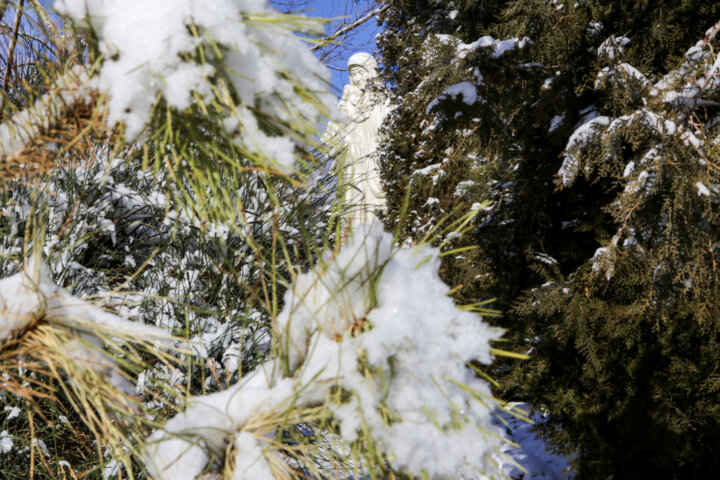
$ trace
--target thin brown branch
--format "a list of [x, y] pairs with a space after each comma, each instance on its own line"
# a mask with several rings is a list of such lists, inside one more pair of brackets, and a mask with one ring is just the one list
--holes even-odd
[[8, 1], [2, 0], [0, 0], [0, 21], [2, 21], [2, 17], [3, 18], [8, 5]]
[[2, 97], [0, 97], [0, 114], [1, 114], [5, 96], [7, 92], [10, 76], [14, 61], [14, 52], [16, 47], [24, 5], [24, 0], [19, 0], [16, 6], [14, 23], [12, 36], [10, 41], [7, 60], [6, 63], [6, 69], [3, 81], [3, 86]]
[[315, 51], [323, 47], [328, 43], [339, 38], [365, 23], [372, 18], [381, 13], [389, 7], [389, 3], [368, 12], [364, 15], [355, 19], [352, 23], [342, 25], [332, 34], [324, 39], [319, 43], [311, 47], [312, 51]]

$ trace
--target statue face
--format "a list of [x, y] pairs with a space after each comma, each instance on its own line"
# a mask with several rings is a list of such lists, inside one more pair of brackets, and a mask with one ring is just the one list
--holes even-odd
[[373, 77], [372, 73], [367, 69], [361, 66], [357, 65], [352, 65], [349, 70], [350, 83], [355, 86], [361, 89], [365, 88], [369, 80], [371, 80]]

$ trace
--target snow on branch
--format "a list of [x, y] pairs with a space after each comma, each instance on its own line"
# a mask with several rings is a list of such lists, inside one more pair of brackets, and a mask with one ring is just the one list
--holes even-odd
[[684, 106], [687, 111], [684, 116], [686, 117], [698, 106], [704, 105], [709, 106], [719, 106], [719, 102], [706, 98], [720, 88], [720, 55], [716, 54], [710, 46], [710, 42], [715, 38], [720, 29], [720, 21], [706, 31], [706, 36], [689, 49], [685, 54], [683, 63], [677, 68], [666, 75], [652, 87], [651, 94], [667, 104]]
[[[710, 43], [720, 30], [720, 21], [708, 31], [705, 37], [687, 51], [681, 64], [654, 84], [650, 84], [646, 77], [634, 67], [619, 60], [623, 47], [631, 41], [624, 37], [610, 37], [600, 46], [599, 53], [615, 63], [598, 72], [595, 88], [599, 88], [611, 77], [620, 88], [630, 88], [643, 98], [643, 106], [630, 114], [615, 118], [600, 116], [595, 112], [590, 112], [579, 122], [566, 145], [563, 164], [557, 173], [562, 186], [570, 186], [580, 171], [581, 156], [591, 143], [605, 135], [615, 138], [619, 132], [635, 125], [641, 124], [658, 137], [679, 135], [683, 142], [704, 158], [703, 143], [689, 120], [693, 111], [700, 106], [720, 106], [714, 97], [720, 88], [720, 56], [713, 52]], [[632, 88], [629, 81], [634, 81], [640, 89]]]
[[522, 49], [528, 45], [532, 45], [532, 40], [528, 37], [523, 37], [522, 39], [514, 38], [503, 40], [497, 40], [490, 36], [483, 36], [474, 42], [467, 44], [460, 42], [456, 47], [456, 53], [459, 59], [463, 59], [471, 52], [481, 48], [488, 49], [491, 53], [492, 58], [496, 59], [501, 57], [505, 53], [510, 52], [516, 49]]
[[88, 74], [83, 68], [75, 68], [70, 70], [58, 80], [50, 92], [43, 95], [31, 106], [18, 112], [5, 123], [0, 124], [0, 157], [18, 154], [43, 132], [56, 125], [68, 108], [79, 102], [86, 103], [90, 101], [92, 90], [87, 84]]
[[328, 410], [341, 438], [349, 445], [378, 445], [395, 471], [407, 471], [418, 477], [443, 478], [472, 476], [482, 471], [489, 475], [500, 467], [491, 459], [502, 443], [492, 422], [494, 404], [489, 387], [466, 362], [473, 360], [488, 364], [491, 360], [489, 340], [500, 335], [477, 315], [459, 310], [447, 295], [448, 287], [438, 278], [439, 253], [436, 249], [394, 250], [392, 237], [377, 225], [359, 228], [335, 256], [325, 255], [312, 271], [298, 276], [285, 298], [285, 306], [277, 321], [281, 356], [257, 368], [234, 386], [222, 392], [193, 398], [189, 409], [175, 417], [151, 436], [145, 458], [150, 470], [158, 479], [191, 480], [204, 469], [213, 452], [222, 452], [234, 442], [237, 454], [233, 460], [236, 478], [270, 479], [282, 474], [281, 450], [273, 443], [279, 419], [317, 404]]
[[39, 321], [59, 323], [75, 330], [92, 333], [96, 326], [128, 337], [155, 341], [162, 345], [171, 341], [170, 336], [165, 330], [124, 319], [88, 302], [73, 296], [53, 282], [49, 269], [37, 256], [33, 256], [23, 271], [0, 280], [0, 344], [4, 343]]
[[149, 2], [142, 0], [109, 0], [101, 2], [85, 0], [57, 0], [54, 8], [74, 22], [77, 28], [87, 28], [96, 36], [103, 62], [89, 81], [91, 87], [107, 95], [108, 121], [111, 126], [122, 122], [128, 139], [136, 139], [148, 124], [160, 97], [176, 111], [183, 111], [193, 105], [223, 105], [224, 125], [230, 135], [237, 133], [245, 147], [269, 159], [283, 171], [291, 171], [295, 162], [294, 149], [298, 141], [292, 134], [268, 135], [260, 125], [257, 115], [298, 126], [297, 115], [306, 121], [326, 115], [335, 101], [328, 91], [329, 73], [294, 31], [318, 27], [318, 23], [306, 18], [301, 24], [294, 18], [277, 13], [265, 1], [243, 0], [216, 0], [210, 5], [200, 0], [169, 0]]

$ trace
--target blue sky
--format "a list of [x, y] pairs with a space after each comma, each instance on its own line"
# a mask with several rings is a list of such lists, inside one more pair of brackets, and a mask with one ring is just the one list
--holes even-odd
[[[347, 59], [354, 53], [362, 50], [373, 54], [376, 47], [374, 37], [381, 30], [376, 24], [376, 19], [373, 18], [360, 27], [353, 31], [353, 37], [349, 40], [349, 45], [344, 48], [339, 56], [328, 64], [332, 73], [332, 82], [335, 93], [340, 96], [343, 86], [348, 83], [348, 76], [345, 70]], [[308, 0], [303, 3], [302, 8], [307, 10], [306, 15], [334, 19], [334, 22], [325, 28], [328, 33], [334, 32], [343, 21], [342, 16], [347, 15], [357, 15], [358, 12], [363, 12], [374, 3], [368, 0]]]

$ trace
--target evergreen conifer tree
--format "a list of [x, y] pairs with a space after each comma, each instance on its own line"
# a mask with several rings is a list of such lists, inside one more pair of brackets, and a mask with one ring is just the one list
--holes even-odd
[[472, 238], [452, 238], [450, 245], [478, 247], [472, 253], [445, 259], [445, 279], [464, 286], [457, 298], [476, 300], [488, 292], [495, 295], [517, 352], [532, 352], [530, 361], [517, 363], [501, 380], [505, 396], [526, 398], [550, 412], [552, 420], [543, 431], [559, 450], [573, 454], [581, 478], [640, 478], [661, 472], [686, 479], [715, 462], [717, 390], [714, 379], [720, 366], [717, 348], [716, 206], [714, 143], [716, 97], [711, 37], [689, 50], [720, 17], [717, 2], [527, 1], [514, 2], [393, 2], [383, 17], [386, 28], [380, 40], [385, 76], [395, 92], [398, 106], [387, 124], [382, 156], [383, 175], [389, 194], [388, 226], [400, 221], [405, 192], [409, 189], [405, 238], [418, 240], [439, 221], [441, 210], [464, 209], [489, 198], [494, 203], [478, 216]]

